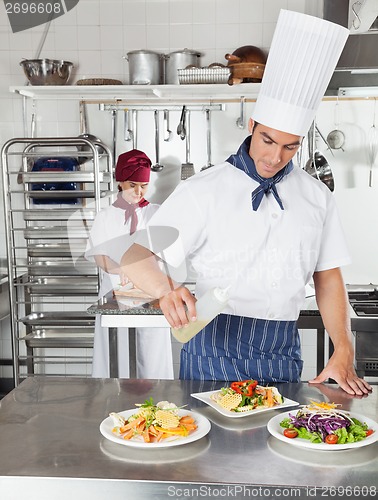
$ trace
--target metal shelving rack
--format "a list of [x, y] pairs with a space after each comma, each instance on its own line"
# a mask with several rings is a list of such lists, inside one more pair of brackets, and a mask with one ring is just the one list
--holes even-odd
[[[9, 282], [10, 314], [14, 379], [15, 386], [23, 377], [38, 374], [60, 375], [52, 371], [57, 364], [79, 365], [91, 362], [91, 357], [84, 353], [93, 346], [94, 318], [85, 312], [98, 292], [99, 278], [96, 266], [85, 260], [84, 255], [89, 229], [97, 212], [108, 203], [113, 189], [113, 164], [111, 152], [105, 145], [91, 142], [84, 138], [68, 138], [14, 138], [4, 144], [1, 155], [3, 178], [4, 204], [6, 219], [7, 255]], [[32, 171], [36, 158], [57, 157], [85, 158], [76, 171]], [[69, 182], [75, 186], [74, 190], [57, 191], [35, 190], [36, 185], [63, 183]], [[100, 157], [96, 146], [101, 146], [105, 152]]]

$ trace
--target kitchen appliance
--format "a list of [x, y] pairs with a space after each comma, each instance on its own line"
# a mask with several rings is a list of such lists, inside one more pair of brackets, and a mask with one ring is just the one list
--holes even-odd
[[194, 67], [196, 68], [200, 66], [200, 58], [202, 54], [197, 51], [185, 48], [182, 50], [172, 52], [164, 56], [165, 68], [165, 76], [164, 80], [165, 84], [180, 84], [179, 79], [178, 70], [186, 68], [189, 66], [190, 68]]
[[378, 287], [374, 285], [359, 286], [356, 285], [352, 286], [347, 286], [350, 305], [355, 313], [355, 317], [352, 316], [352, 330], [355, 336], [355, 352], [356, 370], [359, 376], [378, 376], [378, 302]]
[[124, 57], [129, 63], [129, 85], [155, 85], [163, 83], [163, 54], [148, 50], [136, 50], [127, 53]]
[[32, 85], [65, 85], [69, 80], [73, 66], [72, 62], [62, 60], [42, 59], [25, 59], [20, 62], [26, 76], [31, 84]]
[[378, 86], [378, 53], [377, 49], [378, 37], [378, 2], [375, 0], [366, 0], [362, 1], [354, 0], [333, 0], [332, 2], [323, 0], [323, 18], [330, 21], [350, 29], [350, 34], [338, 62], [334, 73], [327, 89], [327, 95], [333, 95], [341, 87], [355, 87]]

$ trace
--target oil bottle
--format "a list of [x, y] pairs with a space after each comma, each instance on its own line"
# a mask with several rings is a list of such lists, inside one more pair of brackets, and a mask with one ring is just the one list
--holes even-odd
[[196, 302], [196, 309], [197, 317], [196, 321], [189, 322], [188, 326], [177, 329], [171, 328], [172, 335], [181, 343], [186, 343], [200, 331], [219, 314], [220, 314], [226, 305], [229, 299], [229, 294], [228, 292], [230, 287], [224, 289], [217, 287], [210, 289]]

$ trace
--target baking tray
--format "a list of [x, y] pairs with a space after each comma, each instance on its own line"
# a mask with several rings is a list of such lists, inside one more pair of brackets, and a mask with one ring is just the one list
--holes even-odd
[[[59, 257], [72, 258], [72, 253], [75, 249], [66, 243], [56, 244], [42, 243], [31, 245], [27, 247], [29, 257]], [[82, 252], [83, 246], [78, 246], [77, 250]], [[79, 254], [75, 251], [75, 255]]]
[[45, 221], [49, 220], [53, 221], [82, 220], [93, 220], [96, 214], [95, 210], [87, 209], [83, 208], [65, 209], [57, 209], [51, 208], [47, 210], [44, 208], [39, 209], [29, 209], [24, 211], [24, 221]]
[[[24, 183], [51, 183], [62, 182], [89, 183], [95, 181], [95, 177], [93, 172], [85, 172], [81, 171], [73, 172], [64, 172], [60, 171], [55, 172], [51, 171], [44, 171], [42, 172], [27, 172], [22, 174]], [[98, 176], [99, 182], [105, 182], [109, 183], [111, 180], [111, 175], [107, 172], [99, 172]], [[59, 190], [59, 196], [62, 191]], [[51, 191], [48, 192], [51, 194]], [[33, 196], [34, 198], [34, 191]]]
[[[25, 190], [25, 193], [29, 194], [31, 198], [36, 199], [48, 199], [50, 200], [54, 198], [58, 200], [66, 199], [85, 198], [94, 198], [94, 191], [90, 191], [74, 190], [76, 191], [62, 190], [53, 192], [51, 191], [31, 191]], [[59, 201], [60, 204], [64, 204], [64, 201]]]
[[24, 235], [25, 239], [57, 239], [78, 238], [85, 239], [88, 237], [89, 231], [86, 227], [76, 227], [74, 228], [70, 227], [69, 229], [65, 226], [35, 226], [24, 229]]
[[33, 279], [21, 284], [28, 289], [30, 293], [37, 295], [98, 295], [98, 277], [81, 277], [62, 276], [60, 277], [44, 277]]
[[94, 326], [95, 316], [90, 315], [86, 312], [76, 311], [64, 312], [61, 311], [57, 312], [34, 312], [18, 320], [28, 326], [61, 326], [66, 327], [79, 324], [82, 326]]
[[75, 264], [71, 261], [67, 262], [61, 261], [54, 262], [48, 261], [39, 261], [28, 265], [29, 274], [33, 276], [74, 276], [79, 274], [82, 275], [84, 274], [87, 275], [97, 276], [97, 266], [89, 262], [85, 261], [76, 262]]
[[93, 347], [93, 341], [94, 335], [93, 328], [66, 328], [46, 329], [34, 329], [32, 333], [26, 335], [22, 338], [28, 347], [35, 348], [48, 347], [63, 348], [74, 347], [89, 348]]

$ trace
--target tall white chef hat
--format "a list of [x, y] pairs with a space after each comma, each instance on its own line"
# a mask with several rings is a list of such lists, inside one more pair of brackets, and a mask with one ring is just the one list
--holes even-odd
[[252, 115], [254, 120], [268, 127], [296, 135], [305, 136], [311, 125], [341, 53], [349, 34], [349, 30], [341, 26], [319, 18], [286, 10], [281, 10], [279, 16], [268, 57], [258, 97]]

